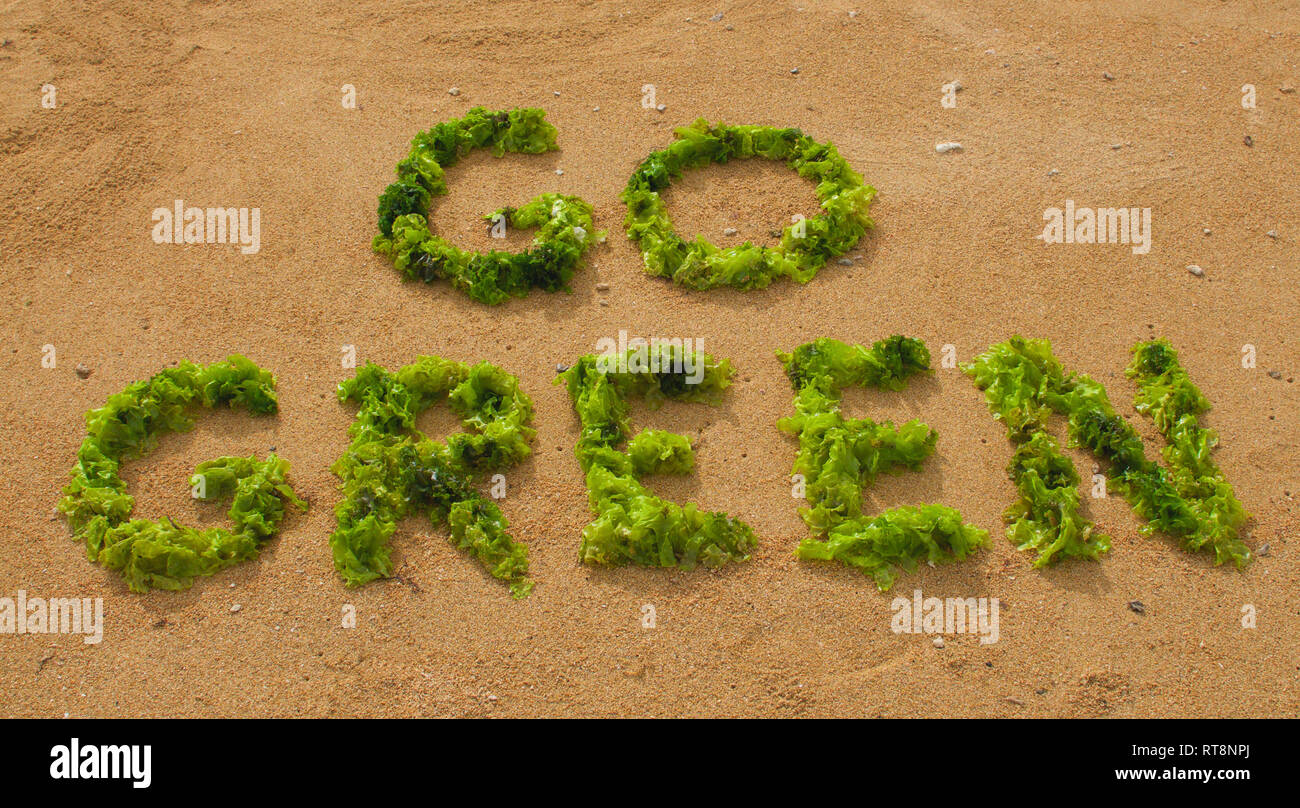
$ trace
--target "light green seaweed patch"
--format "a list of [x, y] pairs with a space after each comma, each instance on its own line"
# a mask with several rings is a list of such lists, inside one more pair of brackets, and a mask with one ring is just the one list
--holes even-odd
[[1249, 561], [1250, 555], [1238, 535], [1250, 518], [1211, 455], [1219, 440], [1215, 431], [1200, 427], [1199, 416], [1212, 407], [1178, 362], [1177, 353], [1166, 340], [1154, 340], [1134, 345], [1134, 358], [1126, 373], [1139, 384], [1134, 404], [1137, 411], [1151, 417], [1158, 429], [1168, 442], [1162, 453], [1170, 467], [1173, 485], [1198, 516], [1198, 529], [1187, 541], [1195, 550], [1208, 545], [1214, 550], [1217, 564], [1230, 559], [1240, 566]]
[[921, 559], [933, 563], [964, 559], [985, 542], [988, 532], [966, 523], [958, 510], [938, 504], [897, 507], [870, 518], [862, 514], [862, 492], [881, 472], [917, 471], [934, 450], [938, 433], [916, 419], [897, 427], [867, 419], [845, 419], [840, 409], [842, 388], [855, 385], [902, 391], [911, 376], [929, 371], [929, 352], [922, 341], [895, 335], [868, 348], [825, 338], [800, 346], [791, 355], [777, 352], [795, 391], [795, 415], [781, 419], [778, 425], [784, 431], [798, 437], [800, 446], [793, 472], [803, 477], [806, 497], [810, 505], [799, 512], [814, 535], [803, 540], [795, 552], [800, 559], [843, 562], [871, 576], [881, 591], [891, 588], [899, 569], [913, 572]]
[[576, 196], [553, 193], [539, 195], [521, 208], [504, 208], [484, 217], [490, 222], [502, 217], [511, 227], [538, 230], [531, 248], [521, 253], [494, 251], [479, 253], [464, 251], [430, 232], [427, 218], [432, 197], [448, 193], [443, 172], [475, 148], [488, 148], [498, 157], [508, 151], [535, 154], [557, 149], [555, 128], [544, 120], [545, 111], [531, 107], [492, 113], [478, 106], [461, 118], [442, 122], [413, 138], [409, 155], [397, 165], [398, 181], [388, 186], [380, 198], [378, 209], [378, 234], [373, 238], [372, 249], [390, 258], [406, 280], [417, 279], [429, 283], [444, 278], [479, 302], [497, 305], [512, 296], [523, 297], [534, 287], [550, 292], [566, 289], [586, 250], [602, 237], [594, 228], [591, 206]]
[[[668, 399], [716, 404], [731, 381], [732, 369], [728, 360], [717, 361], [703, 353], [688, 353], [679, 345], [652, 344], [644, 357], [631, 348], [619, 361], [618, 355], [584, 356], [557, 378], [556, 383], [565, 383], [582, 425], [575, 453], [586, 478], [590, 506], [596, 518], [583, 531], [579, 555], [584, 563], [610, 565], [632, 564], [691, 569], [698, 563], [713, 567], [749, 559], [757, 540], [749, 525], [722, 512], [703, 512], [693, 503], [681, 506], [654, 495], [639, 479], [650, 474], [688, 474], [694, 469], [694, 453], [687, 437], [659, 430], [642, 430], [632, 437], [628, 401], [639, 395], [654, 409]], [[643, 368], [637, 362], [649, 358]], [[617, 448], [626, 441], [626, 451]]]
[[[513, 597], [524, 598], [531, 590], [526, 546], [515, 542], [507, 531], [508, 522], [497, 505], [474, 488], [484, 474], [511, 468], [531, 453], [533, 405], [513, 375], [485, 361], [473, 366], [425, 355], [393, 373], [369, 362], [338, 387], [338, 400], [360, 404], [356, 419], [349, 430], [350, 446], [331, 469], [342, 481], [343, 498], [336, 508], [337, 528], [330, 538], [335, 566], [350, 587], [393, 574], [389, 543], [398, 521], [415, 511], [426, 510], [433, 524], [447, 523], [452, 544], [475, 555], [491, 575], [508, 583]], [[419, 433], [414, 426], [420, 412], [444, 400], [468, 430], [437, 442]]]
[[[795, 128], [712, 125], [700, 118], [691, 125], [676, 129], [677, 140], [662, 151], [653, 152], [638, 166], [620, 197], [628, 209], [625, 224], [629, 237], [638, 242], [647, 272], [696, 290], [728, 286], [744, 289], [762, 289], [781, 276], [805, 283], [813, 278], [829, 259], [850, 251], [872, 224], [868, 214], [876, 190], [863, 182], [830, 143], [819, 143]], [[814, 181], [823, 213], [784, 228], [779, 246], [772, 248], [747, 243], [722, 249], [700, 237], [688, 242], [675, 232], [660, 193], [686, 169], [754, 157], [784, 161], [798, 174]]]
[[196, 403], [210, 409], [220, 404], [245, 407], [255, 414], [275, 413], [277, 406], [273, 376], [240, 355], [202, 367], [186, 361], [109, 397], [105, 405], [86, 414], [87, 432], [59, 506], [77, 537], [85, 541], [88, 558], [120, 572], [132, 591], [143, 592], [151, 588], [185, 590], [196, 578], [257, 557], [262, 543], [277, 533], [286, 501], [306, 510], [306, 503], [295, 496], [286, 479], [290, 464], [272, 453], [264, 461], [253, 457], [225, 457], [201, 463], [190, 481], [194, 497], [209, 500], [233, 497], [229, 515], [235, 530], [220, 528], [197, 529], [178, 525], [171, 519], [129, 519], [135, 504], [118, 472], [123, 460], [141, 457], [155, 447], [161, 433], [188, 431], [195, 425], [190, 413]]
[[1110, 548], [1110, 538], [1093, 530], [1091, 522], [1079, 514], [1078, 475], [1044, 428], [1052, 412], [1066, 416], [1071, 445], [1087, 448], [1109, 464], [1108, 479], [1145, 521], [1144, 534], [1161, 531], [1179, 538], [1189, 550], [1213, 550], [1216, 565], [1231, 560], [1242, 567], [1251, 557], [1237, 533], [1247, 518], [1230, 487], [1208, 457], [1216, 436], [1200, 427], [1196, 416], [1210, 406], [1181, 368], [1167, 342], [1139, 343], [1129, 374], [1140, 382], [1136, 408], [1151, 415], [1170, 442], [1167, 452], [1173, 475], [1146, 457], [1141, 437], [1113, 408], [1102, 385], [1083, 374], [1066, 373], [1052, 353], [1049, 341], [1015, 337], [996, 345], [962, 368], [984, 392], [993, 417], [1004, 422], [1016, 449], [1008, 470], [1021, 498], [1006, 511], [1010, 537], [1020, 549], [1036, 549], [1035, 566], [1042, 567], [1062, 557], [1077, 556], [1095, 559]]

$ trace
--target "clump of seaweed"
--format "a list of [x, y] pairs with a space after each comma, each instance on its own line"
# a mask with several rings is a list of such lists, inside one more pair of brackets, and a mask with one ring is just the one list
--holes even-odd
[[[795, 128], [713, 125], [700, 118], [691, 125], [676, 129], [676, 142], [647, 156], [634, 172], [620, 198], [627, 206], [625, 225], [629, 237], [638, 242], [647, 272], [693, 289], [708, 289], [727, 286], [743, 289], [759, 289], [784, 276], [805, 284], [831, 259], [850, 251], [872, 224], [868, 210], [876, 192], [855, 173], [831, 143], [819, 143]], [[784, 228], [779, 246], [769, 248], [749, 243], [722, 249], [700, 237], [688, 242], [675, 232], [660, 192], [686, 169], [754, 157], [785, 161], [790, 168], [816, 183], [816, 193], [824, 212]]]
[[378, 233], [372, 241], [373, 250], [390, 258], [405, 279], [431, 283], [444, 278], [478, 302], [497, 305], [512, 296], [523, 297], [534, 287], [550, 292], [566, 289], [586, 250], [602, 237], [594, 228], [591, 206], [576, 196], [554, 193], [540, 194], [521, 208], [504, 208], [484, 217], [489, 221], [505, 220], [511, 227], [538, 230], [531, 248], [521, 253], [498, 251], [475, 253], [462, 250], [430, 232], [427, 218], [432, 197], [448, 193], [443, 172], [475, 148], [488, 148], [498, 157], [508, 151], [535, 154], [557, 149], [555, 128], [544, 120], [544, 110], [524, 107], [495, 113], [477, 106], [462, 118], [445, 121], [413, 138], [409, 155], [397, 165], [398, 180], [383, 191], [378, 204]]
[[668, 399], [717, 404], [733, 373], [730, 363], [698, 352], [689, 354], [679, 345], [651, 345], [646, 369], [625, 370], [635, 365], [635, 349], [628, 350], [623, 362], [611, 362], [607, 356], [585, 355], [558, 377], [555, 383], [564, 383], [581, 421], [581, 433], [575, 452], [585, 476], [594, 520], [583, 531], [579, 556], [584, 563], [611, 565], [637, 564], [649, 566], [693, 568], [697, 563], [716, 568], [730, 562], [748, 560], [757, 540], [749, 525], [722, 512], [703, 512], [693, 503], [682, 506], [654, 495], [640, 480], [650, 474], [689, 474], [694, 468], [694, 453], [687, 437], [661, 430], [643, 430], [632, 436], [628, 401], [638, 395], [654, 408]]
[[1151, 416], [1169, 442], [1165, 451], [1172, 473], [1146, 457], [1141, 437], [1113, 408], [1102, 385], [1083, 374], [1066, 373], [1052, 353], [1050, 341], [1016, 336], [993, 347], [962, 368], [984, 392], [992, 414], [1007, 426], [1008, 436], [1017, 447], [1008, 470], [1021, 498], [1007, 510], [1008, 534], [1020, 549], [1038, 550], [1035, 566], [1042, 567], [1061, 557], [1076, 556], [1095, 559], [1110, 548], [1110, 537], [1094, 531], [1092, 523], [1078, 513], [1077, 472], [1044, 428], [1051, 412], [1066, 416], [1071, 445], [1084, 447], [1109, 464], [1108, 479], [1147, 523], [1143, 532], [1161, 531], [1181, 539], [1186, 549], [1213, 551], [1216, 565], [1230, 560], [1242, 567], [1251, 556], [1238, 534], [1248, 517], [1209, 455], [1218, 437], [1199, 426], [1198, 416], [1210, 406], [1182, 369], [1171, 346], [1162, 340], [1137, 344], [1128, 375], [1138, 381], [1137, 410]]
[[778, 427], [800, 439], [794, 472], [802, 477], [809, 506], [799, 512], [814, 535], [801, 541], [795, 554], [803, 560], [838, 560], [871, 576], [881, 591], [890, 589], [900, 569], [911, 572], [922, 559], [934, 564], [965, 558], [985, 542], [988, 532], [965, 522], [957, 509], [935, 504], [897, 507], [872, 517], [862, 515], [862, 493], [880, 472], [916, 471], [934, 450], [938, 433], [916, 419], [897, 427], [890, 422], [878, 423], [868, 418], [845, 419], [840, 408], [841, 390], [851, 384], [890, 390], [903, 390], [911, 376], [929, 371], [929, 352], [922, 341], [896, 335], [866, 347], [823, 338], [778, 355], [795, 390], [795, 415], [781, 419]]
[[[370, 362], [338, 386], [338, 400], [360, 405], [350, 430], [350, 446], [331, 469], [342, 481], [343, 498], [336, 508], [337, 527], [330, 540], [335, 566], [349, 587], [392, 575], [389, 541], [400, 519], [424, 509], [434, 524], [446, 523], [454, 546], [473, 553], [493, 577], [506, 581], [514, 598], [524, 598], [530, 591], [527, 550], [507, 533], [508, 522], [497, 505], [474, 488], [482, 475], [514, 466], [531, 454], [533, 402], [519, 387], [517, 378], [486, 361], [473, 366], [433, 356], [424, 356], [392, 373]], [[444, 441], [431, 440], [415, 431], [417, 415], [438, 402], [446, 402], [469, 431], [453, 434]]]
[[209, 409], [222, 404], [244, 407], [256, 415], [276, 412], [275, 378], [241, 355], [234, 355], [203, 367], [186, 361], [110, 396], [104, 406], [86, 413], [87, 435], [78, 451], [78, 460], [59, 505], [76, 537], [85, 542], [88, 558], [121, 573], [131, 591], [143, 592], [151, 588], [177, 590], [191, 587], [193, 579], [257, 557], [262, 544], [277, 532], [287, 501], [305, 510], [307, 504], [295, 496], [287, 481], [288, 462], [272, 453], [264, 461], [253, 457], [224, 457], [199, 464], [189, 482], [195, 498], [210, 500], [232, 497], [229, 514], [235, 529], [215, 527], [202, 530], [178, 525], [171, 519], [130, 519], [135, 504], [118, 472], [123, 460], [141, 457], [154, 448], [163, 433], [187, 431], [195, 425], [190, 413], [197, 404]]

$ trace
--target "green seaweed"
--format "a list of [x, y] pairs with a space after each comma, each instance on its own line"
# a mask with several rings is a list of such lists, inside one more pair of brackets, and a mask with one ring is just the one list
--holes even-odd
[[1046, 340], [1028, 340], [1017, 335], [985, 352], [962, 368], [984, 392], [993, 416], [1004, 423], [1017, 448], [1008, 469], [1021, 498], [1006, 511], [1010, 538], [1022, 549], [1037, 549], [1036, 567], [1070, 555], [1095, 559], [1110, 548], [1110, 539], [1078, 513], [1077, 473], [1044, 429], [1052, 412], [1067, 416], [1070, 445], [1084, 447], [1108, 464], [1107, 477], [1146, 523], [1143, 534], [1160, 531], [1181, 539], [1188, 550], [1210, 549], [1217, 565], [1229, 560], [1243, 567], [1251, 555], [1237, 534], [1247, 515], [1208, 455], [1217, 438], [1199, 427], [1197, 416], [1210, 405], [1188, 379], [1167, 341], [1139, 343], [1129, 374], [1138, 380], [1137, 410], [1150, 414], [1170, 443], [1164, 454], [1170, 461], [1172, 474], [1146, 457], [1142, 440], [1129, 423], [1114, 411], [1103, 386], [1084, 374], [1066, 373]]
[[[688, 353], [679, 345], [650, 345], [648, 367], [656, 370], [633, 370], [636, 349], [627, 350], [623, 362], [611, 362], [609, 356], [584, 355], [555, 380], [566, 385], [582, 426], [575, 453], [585, 476], [594, 520], [583, 531], [579, 553], [582, 563], [609, 565], [632, 564], [690, 569], [698, 563], [711, 567], [748, 560], [757, 540], [750, 526], [722, 512], [703, 512], [693, 503], [682, 506], [654, 495], [639, 479], [645, 475], [660, 473], [687, 474], [694, 469], [694, 455], [687, 437], [659, 430], [643, 430], [632, 436], [628, 400], [641, 396], [652, 409], [668, 399], [718, 404], [733, 372], [728, 360], [717, 361], [704, 353]], [[687, 368], [701, 369], [695, 379]], [[627, 451], [617, 448], [627, 440]]]
[[[399, 520], [416, 510], [426, 510], [433, 524], [447, 523], [453, 545], [473, 553], [491, 575], [508, 583], [513, 597], [524, 598], [531, 590], [526, 546], [515, 542], [507, 530], [509, 524], [497, 505], [474, 488], [484, 474], [513, 467], [531, 454], [533, 402], [519, 387], [517, 378], [486, 361], [473, 366], [425, 355], [393, 373], [369, 362], [337, 387], [339, 400], [360, 405], [354, 422], [349, 429], [350, 445], [331, 469], [342, 481], [343, 499], [335, 508], [337, 527], [330, 540], [335, 566], [349, 587], [392, 575], [389, 541]], [[441, 441], [431, 440], [414, 429], [418, 413], [444, 400], [469, 431], [454, 434]]]
[[[628, 208], [625, 223], [629, 238], [638, 241], [647, 273], [699, 290], [728, 286], [743, 289], [759, 289], [784, 276], [804, 284], [813, 278], [829, 259], [850, 251], [872, 224], [868, 214], [875, 190], [853, 171], [831, 143], [819, 143], [795, 128], [713, 125], [702, 119], [675, 130], [677, 139], [671, 145], [646, 157], [634, 172], [620, 198]], [[772, 248], [747, 243], [722, 249], [700, 237], [688, 242], [675, 232], [660, 192], [686, 169], [754, 157], [784, 161], [800, 175], [814, 181], [823, 213], [784, 228], [779, 246]]]
[[151, 588], [175, 590], [189, 588], [195, 579], [258, 556], [261, 544], [276, 533], [287, 501], [305, 510], [307, 504], [295, 496], [287, 481], [289, 463], [272, 453], [264, 461], [253, 457], [225, 457], [201, 463], [190, 481], [196, 498], [211, 500], [233, 497], [228, 515], [236, 528], [197, 529], [178, 525], [171, 519], [129, 519], [135, 504], [118, 472], [124, 460], [141, 457], [154, 448], [161, 433], [189, 431], [195, 425], [190, 413], [197, 404], [210, 409], [222, 403], [246, 408], [255, 414], [275, 413], [277, 406], [273, 376], [242, 356], [234, 355], [204, 367], [185, 361], [109, 397], [105, 406], [86, 413], [87, 434], [58, 507], [67, 517], [75, 536], [85, 542], [89, 559], [121, 573], [131, 591], [143, 592]]
[[929, 372], [929, 351], [922, 341], [895, 335], [868, 348], [825, 338], [797, 347], [791, 354], [777, 353], [795, 390], [795, 415], [781, 419], [777, 426], [800, 440], [793, 472], [803, 477], [808, 506], [799, 513], [814, 535], [801, 541], [795, 555], [804, 560], [838, 560], [871, 576], [881, 591], [890, 589], [900, 568], [911, 573], [921, 558], [933, 563], [964, 559], [986, 541], [987, 532], [964, 522], [960, 512], [946, 506], [931, 504], [893, 508], [871, 518], [861, 514], [863, 490], [882, 472], [916, 471], [934, 450], [938, 433], [916, 419], [897, 427], [889, 422], [844, 418], [840, 408], [841, 391], [852, 384], [895, 391], [904, 389], [911, 375]]
[[462, 118], [445, 121], [413, 138], [409, 155], [397, 165], [398, 181], [388, 186], [380, 198], [378, 209], [378, 233], [372, 241], [373, 250], [390, 258], [404, 279], [431, 282], [445, 278], [476, 301], [494, 306], [513, 296], [525, 297], [533, 287], [549, 292], [565, 290], [585, 251], [603, 236], [594, 230], [592, 206], [575, 196], [553, 193], [541, 194], [519, 209], [504, 208], [484, 217], [488, 222], [504, 216], [510, 226], [522, 229], [538, 228], [531, 248], [519, 254], [496, 250], [480, 254], [461, 250], [430, 231], [427, 217], [432, 197], [448, 193], [443, 171], [476, 148], [488, 148], [498, 157], [507, 151], [534, 154], [557, 149], [555, 128], [544, 120], [545, 111], [531, 107], [493, 112], [477, 106]]
[[1198, 548], [1207, 544], [1214, 549], [1217, 564], [1229, 559], [1240, 566], [1250, 561], [1250, 553], [1238, 537], [1250, 517], [1212, 457], [1212, 451], [1218, 443], [1218, 433], [1200, 426], [1199, 416], [1211, 408], [1209, 401], [1195, 385], [1180, 364], [1172, 346], [1166, 340], [1154, 340], [1134, 345], [1134, 358], [1126, 372], [1138, 385], [1134, 409], [1151, 418], [1168, 443], [1162, 453], [1169, 465], [1173, 486], [1188, 503], [1198, 519], [1198, 531], [1190, 538], [1189, 547]]

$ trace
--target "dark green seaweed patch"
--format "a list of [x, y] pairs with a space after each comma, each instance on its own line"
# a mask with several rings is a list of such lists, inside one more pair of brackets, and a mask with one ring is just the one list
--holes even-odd
[[[643, 430], [632, 436], [628, 400], [641, 396], [652, 409], [668, 399], [718, 404], [732, 374], [731, 364], [702, 353], [691, 354], [704, 370], [695, 383], [677, 368], [689, 367], [681, 345], [655, 345], [649, 347], [650, 367], [659, 371], [620, 370], [631, 366], [635, 348], [626, 352], [627, 364], [607, 356], [584, 355], [555, 381], [565, 384], [581, 421], [581, 433], [575, 453], [586, 478], [590, 507], [596, 519], [583, 530], [579, 556], [584, 563], [615, 565], [632, 564], [690, 569], [699, 563], [712, 567], [748, 560], [757, 540], [748, 524], [720, 512], [703, 512], [693, 503], [681, 506], [654, 495], [639, 479], [648, 474], [687, 474], [694, 469], [694, 455], [687, 437], [659, 430]], [[626, 451], [617, 448], [627, 440]]]
[[867, 419], [845, 419], [840, 410], [841, 390], [851, 384], [900, 391], [912, 375], [929, 371], [929, 352], [922, 341], [895, 335], [868, 348], [825, 338], [798, 347], [790, 354], [777, 353], [795, 390], [795, 415], [781, 419], [778, 425], [784, 431], [798, 437], [800, 446], [793, 472], [803, 476], [808, 507], [799, 512], [814, 535], [801, 541], [795, 554], [805, 560], [837, 560], [869, 574], [882, 592], [891, 588], [900, 568], [911, 573], [922, 558], [932, 563], [964, 559], [985, 542], [988, 532], [965, 522], [958, 510], [938, 504], [897, 507], [870, 518], [862, 514], [862, 491], [882, 472], [917, 470], [934, 449], [938, 433], [916, 419], [897, 427]]
[[[527, 550], [507, 533], [508, 522], [497, 505], [474, 488], [483, 475], [513, 467], [531, 454], [533, 402], [519, 387], [517, 378], [487, 362], [469, 365], [425, 355], [393, 373], [369, 362], [338, 387], [338, 399], [359, 404], [356, 419], [349, 430], [350, 446], [331, 469], [342, 481], [343, 498], [336, 508], [337, 528], [330, 538], [335, 566], [350, 587], [392, 575], [389, 542], [399, 520], [418, 509], [428, 511], [432, 524], [447, 523], [453, 545], [472, 552], [493, 576], [508, 583], [513, 597], [524, 598], [530, 591]], [[434, 441], [415, 430], [416, 417], [424, 410], [444, 400], [469, 431], [453, 434], [444, 441]]]
[[993, 417], [1004, 422], [1016, 450], [1008, 469], [1021, 498], [1006, 511], [1009, 538], [1021, 549], [1038, 550], [1035, 566], [1042, 567], [1063, 556], [1097, 557], [1110, 548], [1110, 537], [1094, 532], [1092, 524], [1079, 514], [1078, 475], [1044, 427], [1052, 412], [1067, 416], [1070, 445], [1085, 447], [1108, 463], [1108, 479], [1145, 521], [1144, 534], [1158, 530], [1181, 539], [1187, 550], [1212, 549], [1217, 565], [1229, 560], [1243, 567], [1251, 556], [1238, 534], [1247, 516], [1209, 455], [1218, 438], [1199, 427], [1198, 415], [1210, 406], [1191, 382], [1166, 341], [1139, 343], [1128, 374], [1138, 380], [1137, 410], [1151, 415], [1170, 443], [1165, 452], [1173, 474], [1146, 457], [1141, 437], [1113, 408], [1102, 385], [1083, 374], [1066, 373], [1052, 353], [1050, 342], [1017, 336], [995, 346], [962, 368], [984, 392]]
[[154, 448], [161, 433], [187, 431], [195, 425], [190, 413], [196, 403], [208, 408], [222, 404], [244, 407], [256, 415], [276, 412], [275, 377], [242, 356], [236, 355], [203, 367], [186, 361], [109, 397], [105, 406], [86, 413], [87, 432], [59, 506], [76, 537], [85, 541], [88, 558], [120, 572], [131, 590], [142, 593], [151, 587], [172, 590], [188, 588], [196, 578], [256, 557], [263, 542], [276, 534], [287, 501], [306, 509], [287, 483], [288, 462], [272, 453], [263, 461], [253, 457], [225, 457], [201, 463], [190, 481], [195, 497], [205, 499], [234, 498], [228, 514], [235, 528], [195, 529], [178, 525], [171, 519], [129, 519], [135, 504], [118, 472], [123, 460], [141, 457]]
[[[849, 252], [872, 224], [868, 214], [875, 190], [853, 171], [831, 143], [819, 143], [795, 128], [712, 125], [700, 118], [692, 124], [675, 130], [677, 140], [662, 151], [653, 152], [638, 166], [620, 197], [628, 209], [625, 222], [628, 236], [639, 243], [647, 272], [693, 289], [708, 289], [725, 286], [747, 289], [763, 288], [779, 277], [789, 277], [803, 284], [812, 279], [829, 259]], [[755, 157], [786, 161], [789, 167], [814, 182], [823, 213], [785, 228], [777, 248], [760, 247], [749, 242], [735, 247], [719, 248], [701, 237], [687, 242], [675, 232], [660, 194], [685, 169]]]
[[511, 227], [538, 230], [531, 248], [523, 253], [496, 251], [477, 253], [463, 251], [430, 232], [427, 219], [431, 197], [448, 193], [443, 171], [476, 148], [487, 147], [498, 157], [508, 151], [535, 154], [557, 149], [555, 128], [544, 120], [545, 111], [528, 107], [495, 113], [477, 106], [462, 118], [442, 122], [413, 138], [409, 155], [397, 165], [398, 181], [388, 186], [378, 202], [378, 232], [371, 245], [376, 252], [390, 257], [405, 279], [418, 279], [428, 283], [444, 278], [479, 302], [496, 305], [511, 296], [524, 297], [534, 287], [550, 292], [565, 290], [585, 251], [601, 237], [594, 229], [591, 206], [576, 196], [553, 193], [539, 195], [521, 208], [504, 208], [484, 217], [490, 222], [503, 215]]

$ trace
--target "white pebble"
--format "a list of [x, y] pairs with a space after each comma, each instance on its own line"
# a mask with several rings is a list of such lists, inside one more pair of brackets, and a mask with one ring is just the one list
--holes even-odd
[[564, 173], [563, 169], [556, 168], [555, 173], [557, 175], [563, 175]]
[[666, 105], [661, 103], [656, 106], [656, 110], [661, 113], [665, 111], [666, 109]]
[[1202, 277], [1204, 274], [1204, 270], [1198, 265], [1193, 264], [1186, 267], [1188, 272], [1197, 277]]
[[944, 142], [936, 145], [935, 148], [936, 152], [943, 154], [951, 152], [958, 152], [963, 150], [962, 144], [958, 142]]
[[935, 637], [933, 641], [933, 646], [936, 648], [944, 648], [945, 643], [942, 637]]
[[453, 87], [448, 90], [449, 95], [454, 96], [458, 96], [460, 93], [460, 89], [457, 87]]
[[230, 608], [230, 613], [237, 613], [242, 610], [242, 606], [238, 603], [234, 603]]
[[723, 236], [733, 236], [738, 233], [737, 229], [729, 227], [723, 230]]

